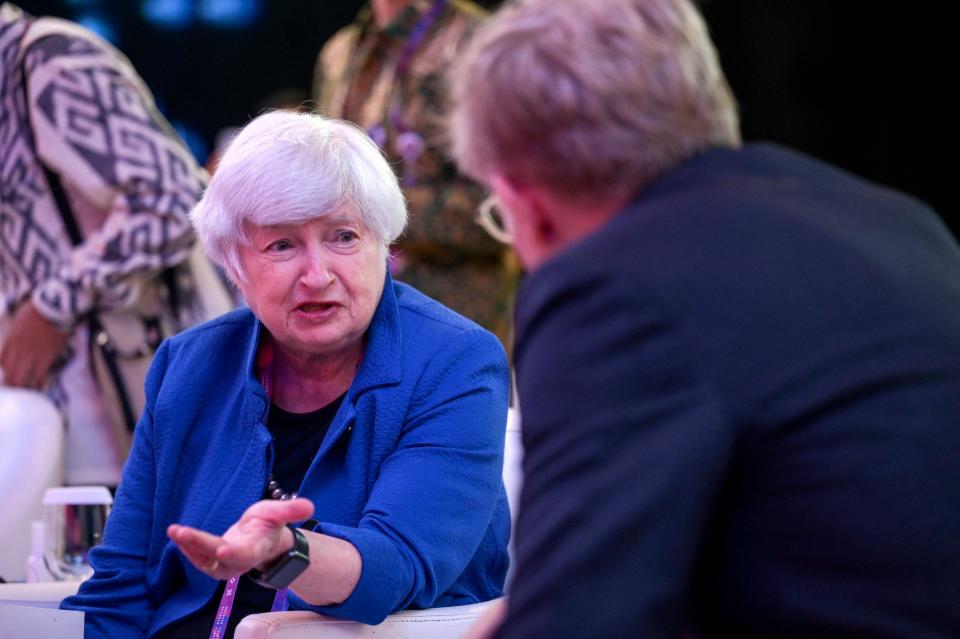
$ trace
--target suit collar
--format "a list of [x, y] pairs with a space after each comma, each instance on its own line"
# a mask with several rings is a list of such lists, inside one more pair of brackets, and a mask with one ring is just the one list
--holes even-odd
[[354, 396], [367, 390], [381, 386], [399, 383], [402, 378], [403, 362], [402, 341], [398, 305], [393, 280], [388, 270], [386, 275], [382, 296], [367, 333], [364, 355], [360, 368], [348, 393], [348, 397]]

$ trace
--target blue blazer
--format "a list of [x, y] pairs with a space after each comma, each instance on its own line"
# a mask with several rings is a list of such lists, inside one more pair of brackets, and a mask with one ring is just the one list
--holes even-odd
[[[502, 460], [509, 387], [508, 364], [496, 337], [404, 284], [392, 283], [389, 276], [368, 334], [364, 359], [298, 492], [316, 504], [317, 531], [352, 542], [363, 558], [362, 574], [353, 594], [339, 606], [314, 607], [291, 595], [291, 607], [376, 624], [394, 610], [475, 603], [500, 596], [508, 563], [509, 512], [502, 484]], [[179, 522], [221, 535], [262, 494], [272, 463], [271, 438], [263, 422], [269, 401], [253, 370], [261, 324], [250, 311], [242, 308], [163, 342], [146, 381], [147, 405], [139, 424], [102, 543], [89, 554], [95, 573], [62, 607], [86, 612], [86, 638], [145, 637], [206, 605], [218, 583], [195, 569], [166, 536], [167, 525]]]
[[694, 637], [960, 637], [960, 249], [935, 214], [922, 203], [774, 145], [706, 153], [649, 185], [604, 228], [556, 256], [528, 278], [518, 300], [516, 361], [523, 420], [525, 480], [516, 531], [516, 568], [507, 623], [497, 638], [676, 638], [685, 625]]

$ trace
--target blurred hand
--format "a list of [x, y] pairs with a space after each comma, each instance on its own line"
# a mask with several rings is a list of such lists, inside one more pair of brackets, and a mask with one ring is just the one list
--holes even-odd
[[11, 320], [0, 351], [0, 367], [3, 371], [4, 383], [10, 386], [37, 389], [45, 388], [49, 380], [54, 365], [66, 347], [69, 335], [62, 332], [36, 310], [32, 300], [28, 299], [17, 307]]
[[507, 610], [507, 598], [503, 597], [495, 602], [471, 627], [468, 632], [465, 639], [491, 639], [504, 620]]
[[229, 528], [221, 537], [187, 526], [172, 524], [167, 529], [168, 537], [175, 542], [187, 558], [201, 571], [219, 581], [245, 573], [254, 568], [261, 568], [293, 547], [293, 536], [286, 524], [305, 520], [314, 513], [314, 505], [308, 499], [298, 498], [290, 501], [262, 500], [249, 507], [238, 521]]

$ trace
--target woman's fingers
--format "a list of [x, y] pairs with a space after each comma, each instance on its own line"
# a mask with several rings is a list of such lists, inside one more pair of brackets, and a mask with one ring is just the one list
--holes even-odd
[[222, 542], [220, 538], [187, 526], [171, 525], [168, 529], [168, 535], [188, 558], [199, 568], [204, 569], [213, 564], [216, 559], [216, 550]]
[[219, 548], [216, 554], [218, 559], [227, 564], [243, 566], [248, 570], [262, 563], [269, 553], [274, 543], [276, 533], [265, 533], [257, 536], [250, 536], [240, 541], [234, 542], [230, 541]]
[[253, 518], [258, 518], [281, 525], [302, 521], [310, 517], [314, 511], [314, 504], [306, 498], [295, 498], [297, 499], [283, 501], [277, 500], [261, 500], [249, 507], [244, 514], [241, 521]]
[[168, 535], [177, 545], [186, 558], [205, 574], [217, 579], [224, 579], [245, 572], [244, 568], [236, 566], [232, 562], [224, 561], [218, 556], [218, 550], [225, 545], [224, 539], [187, 526], [171, 525], [168, 529]]
[[216, 551], [217, 547], [222, 543], [222, 538], [192, 527], [174, 524], [168, 527], [168, 536], [176, 542], [180, 547], [188, 547], [198, 552], [205, 553], [212, 556]]
[[271, 558], [290, 544], [285, 538], [291, 536], [285, 529], [286, 524], [305, 520], [313, 514], [314, 506], [308, 499], [299, 498], [286, 501], [266, 500], [255, 503], [245, 512], [240, 521], [235, 524], [221, 537], [187, 526], [175, 524], [168, 527], [168, 535], [177, 545], [188, 559], [201, 571], [217, 579], [222, 579], [245, 572]]

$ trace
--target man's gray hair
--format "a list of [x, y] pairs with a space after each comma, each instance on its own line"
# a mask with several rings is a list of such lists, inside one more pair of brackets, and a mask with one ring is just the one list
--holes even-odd
[[486, 183], [495, 172], [581, 198], [599, 193], [628, 196], [659, 175], [707, 149], [740, 146], [739, 122], [735, 101], [718, 62], [717, 55], [701, 15], [688, 0], [527, 0], [506, 6], [481, 28], [452, 73], [454, 154], [461, 170]]
[[239, 247], [250, 241], [244, 230], [244, 223], [260, 226], [302, 223], [321, 218], [346, 204], [351, 204], [358, 210], [365, 225], [380, 241], [386, 258], [386, 247], [402, 233], [407, 221], [407, 209], [397, 178], [380, 149], [362, 129], [350, 123], [316, 114], [274, 111], [259, 116], [246, 125], [231, 142], [202, 198], [190, 215], [202, 245], [211, 259], [221, 265], [235, 282], [245, 279], [239, 260]]

